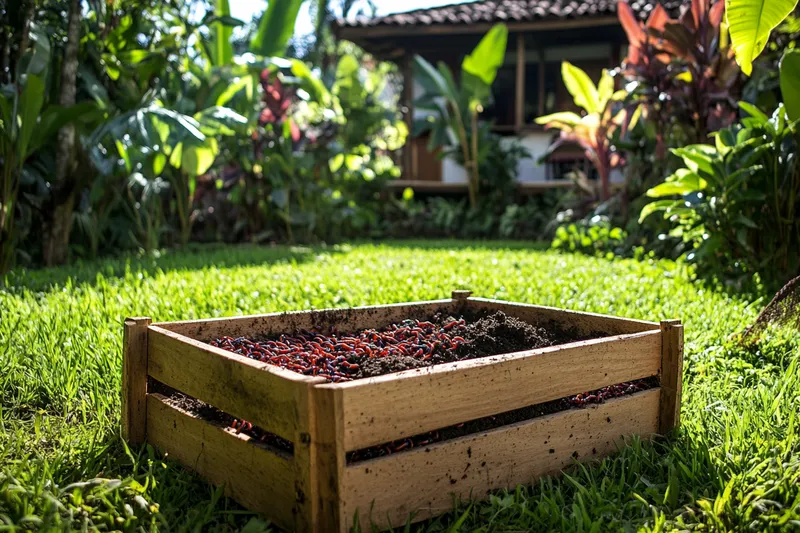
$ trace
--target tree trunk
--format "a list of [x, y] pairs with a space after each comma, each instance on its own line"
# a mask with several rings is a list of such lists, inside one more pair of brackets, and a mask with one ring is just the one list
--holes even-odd
[[[76, 132], [73, 124], [67, 124], [60, 129], [58, 133], [55, 172], [52, 195], [49, 223], [45, 224], [43, 251], [44, 263], [49, 266], [62, 264], [66, 261], [76, 192], [74, 170]], [[78, 64], [78, 51], [80, 38], [81, 16], [79, 0], [70, 0], [70, 5], [67, 38], [61, 72], [61, 80], [59, 104], [65, 107], [74, 105], [76, 100], [76, 83]]]

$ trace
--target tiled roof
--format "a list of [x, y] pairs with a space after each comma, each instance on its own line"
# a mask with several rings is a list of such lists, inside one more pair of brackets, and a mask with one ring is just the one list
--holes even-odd
[[[617, 11], [616, 0], [482, 0], [468, 3], [449, 5], [394, 14], [372, 18], [363, 17], [349, 21], [340, 20], [339, 25], [347, 27], [357, 27], [435, 25], [465, 25], [478, 23], [515, 22], [525, 22], [545, 20], [572, 19], [587, 17], [615, 16]], [[645, 19], [657, 2], [653, 0], [630, 0], [631, 6], [640, 18]], [[672, 16], [676, 16], [680, 6], [689, 1], [675, 0], [665, 0], [660, 2]]]

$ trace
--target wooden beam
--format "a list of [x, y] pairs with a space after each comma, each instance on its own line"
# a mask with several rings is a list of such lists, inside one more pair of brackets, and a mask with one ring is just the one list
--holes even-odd
[[404, 119], [409, 133], [403, 151], [403, 160], [402, 169], [403, 177], [411, 179], [415, 176], [413, 169], [413, 152], [415, 148], [415, 144], [411, 136], [413, 128], [413, 59], [411, 55], [407, 53], [403, 59], [402, 71], [403, 73], [403, 88], [401, 98], [401, 105], [407, 110]]
[[545, 101], [546, 97], [545, 92], [545, 84], [546, 66], [544, 49], [539, 46], [538, 53], [538, 67], [539, 71], [538, 80], [538, 115], [542, 117], [545, 113]]
[[126, 319], [124, 323], [123, 338], [122, 398], [122, 435], [131, 444], [136, 445], [145, 443], [147, 414], [146, 409], [148, 354], [148, 328], [152, 319], [144, 317]]
[[525, 41], [523, 33], [517, 33], [517, 51], [516, 74], [516, 95], [515, 111], [516, 113], [515, 128], [518, 133], [522, 129], [524, 121], [525, 89]]
[[[394, 36], [407, 37], [423, 35], [444, 35], [485, 33], [494, 25], [490, 23], [480, 23], [478, 24], [454, 24], [410, 25], [396, 26], [392, 25], [349, 27], [341, 27], [340, 34], [342, 39], [353, 41], [382, 37], [389, 37]], [[510, 32], [561, 30], [569, 29], [614, 26], [618, 25], [620, 20], [615, 16], [592, 18], [543, 20], [530, 22], [506, 23]]]
[[682, 380], [683, 354], [683, 327], [680, 320], [664, 320], [660, 324], [662, 338], [661, 359], [661, 392], [659, 412], [659, 433], [666, 434], [680, 425], [680, 415]]

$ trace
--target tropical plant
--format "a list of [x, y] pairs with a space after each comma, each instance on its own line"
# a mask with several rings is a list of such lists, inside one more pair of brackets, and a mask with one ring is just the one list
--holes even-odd
[[545, 125], [548, 129], [553, 128], [561, 131], [559, 138], [549, 149], [551, 151], [564, 143], [577, 143], [584, 149], [586, 157], [590, 160], [597, 171], [601, 184], [602, 200], [610, 199], [610, 171], [620, 163], [620, 155], [616, 152], [611, 140], [615, 130], [627, 122], [627, 110], [616, 111], [613, 103], [626, 95], [625, 91], [614, 91], [614, 79], [605, 68], [596, 87], [583, 70], [565, 61], [562, 65], [562, 78], [576, 105], [585, 111], [582, 116], [572, 112], [560, 112], [537, 118], [536, 123]]
[[20, 45], [19, 59], [12, 68], [13, 80], [2, 88], [0, 95], [0, 157], [2, 161], [2, 183], [0, 187], [0, 273], [6, 272], [11, 266], [19, 236], [15, 224], [22, 207], [18, 202], [20, 187], [37, 178], [37, 170], [26, 166], [32, 156], [56, 135], [61, 127], [92, 111], [94, 106], [90, 104], [78, 106], [60, 106], [47, 104], [46, 85], [50, 63], [50, 44], [46, 35], [32, 20], [28, 20], [26, 32]]
[[678, 19], [671, 19], [665, 9], [657, 3], [646, 22], [640, 22], [627, 1], [618, 0], [618, 16], [629, 40], [628, 54], [622, 65], [622, 71], [629, 83], [626, 87], [630, 92], [628, 103], [631, 107], [642, 106], [643, 117], [656, 124], [657, 157], [663, 159], [668, 147], [703, 142], [711, 132], [731, 124], [735, 120], [740, 81], [739, 71], [721, 25], [725, 9], [724, 0], [692, 0], [691, 5], [686, 6]]
[[800, 168], [797, 164], [797, 122], [790, 121], [782, 104], [770, 118], [750, 104], [740, 103], [741, 108], [749, 115], [737, 124], [715, 133], [715, 146], [699, 144], [672, 150], [686, 164], [661, 184], [648, 191], [648, 197], [660, 199], [645, 206], [640, 214], [640, 222], [653, 213], [662, 212], [673, 228], [671, 234], [693, 245], [686, 258], [698, 263], [706, 270], [725, 275], [750, 275], [755, 272], [765, 273], [769, 279], [781, 279], [796, 273], [800, 267]]
[[797, 5], [797, 0], [725, 0], [727, 8], [727, 22], [730, 33], [732, 47], [735, 53], [736, 60], [745, 74], [750, 76], [752, 72], [752, 63], [763, 51], [773, 30], [793, 12]]
[[555, 235], [550, 248], [572, 252], [579, 252], [600, 257], [613, 258], [623, 245], [627, 236], [626, 232], [621, 228], [613, 226], [610, 220], [607, 216], [596, 215], [590, 218], [564, 224], [556, 229]]
[[429, 114], [415, 124], [415, 136], [431, 130], [431, 149], [441, 146], [446, 147], [445, 154], [452, 154], [453, 150], [459, 150], [468, 176], [468, 188], [470, 205], [473, 209], [477, 206], [480, 183], [480, 168], [482, 160], [482, 148], [479, 144], [478, 126], [480, 113], [491, 97], [491, 87], [496, 77], [498, 68], [502, 65], [505, 55], [508, 31], [504, 24], [497, 24], [484, 36], [474, 50], [463, 59], [459, 86], [448, 66], [440, 61], [436, 68], [420, 56], [415, 56], [415, 78], [423, 85], [424, 93], [415, 103], [416, 110]]

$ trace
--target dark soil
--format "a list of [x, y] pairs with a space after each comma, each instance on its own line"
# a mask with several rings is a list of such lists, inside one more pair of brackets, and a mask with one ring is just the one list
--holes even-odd
[[211, 341], [212, 345], [306, 375], [320, 376], [334, 382], [367, 378], [404, 370], [544, 347], [598, 337], [603, 335], [577, 335], [572, 332], [550, 330], [530, 324], [498, 311], [456, 316], [438, 314], [423, 321], [409, 319], [378, 330], [365, 330], [350, 334], [298, 331], [288, 335], [262, 339], [233, 338], [225, 337]]
[[293, 443], [276, 435], [264, 431], [243, 420], [239, 420], [219, 409], [194, 398], [183, 394], [178, 391], [159, 382], [153, 381], [149, 387], [149, 392], [161, 394], [166, 397], [168, 403], [182, 410], [192, 414], [219, 427], [230, 427], [249, 436], [265, 446], [284, 453], [293, 454], [294, 448]]

